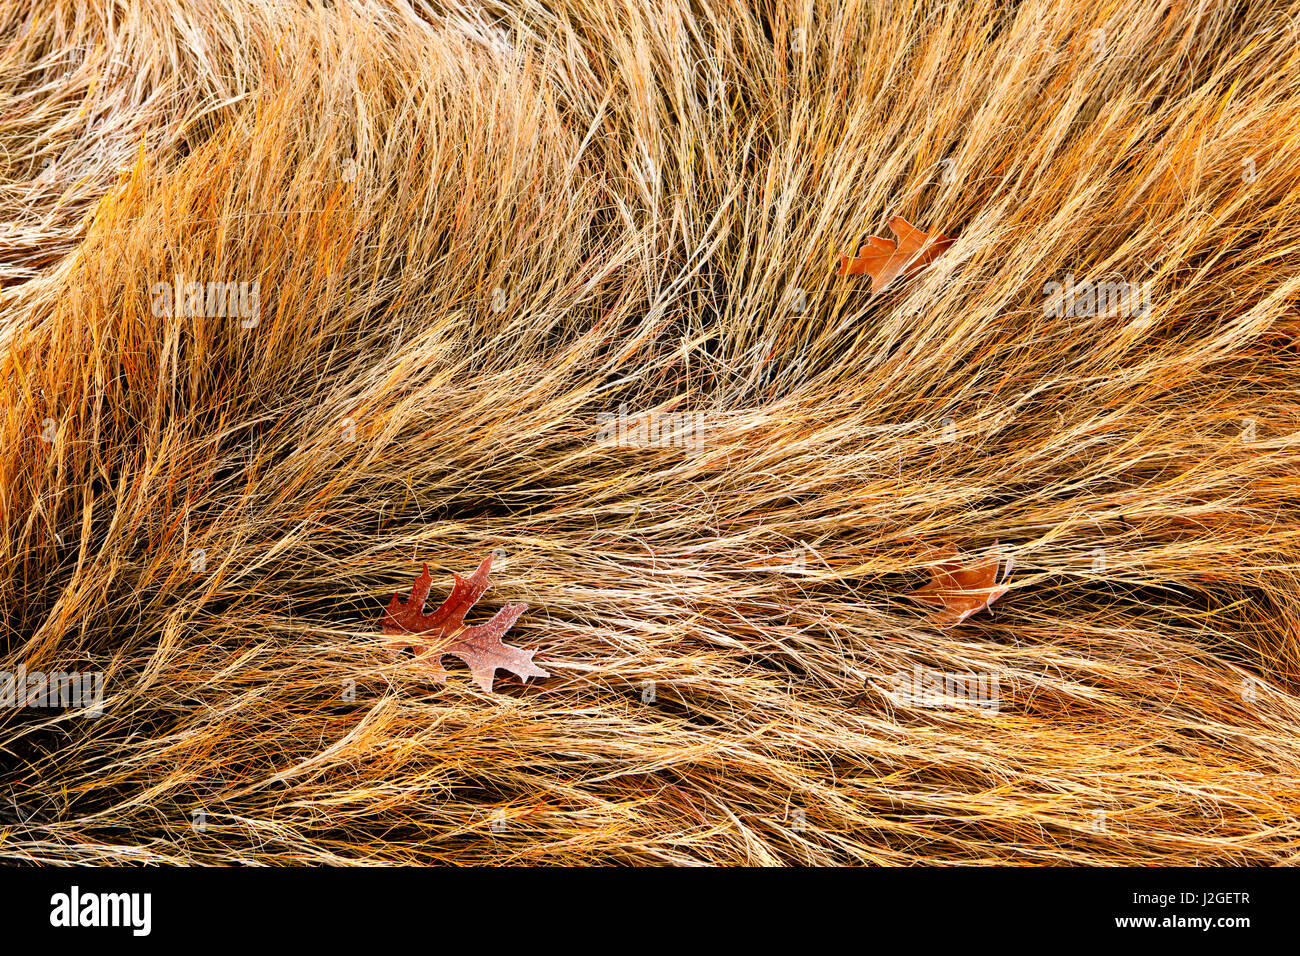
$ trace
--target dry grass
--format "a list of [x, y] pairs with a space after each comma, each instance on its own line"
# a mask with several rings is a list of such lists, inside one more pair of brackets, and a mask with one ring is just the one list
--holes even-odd
[[[24, 707], [0, 711], [0, 859], [50, 862], [337, 863], [1280, 863], [1300, 859], [1300, 357], [1289, 344], [1300, 298], [1300, 35], [1281, 4], [1158, 2], [795, 2], [579, 0], [446, 6], [418, 0], [0, 0], [0, 340], [5, 348], [0, 416], [0, 601], [6, 622], [3, 669], [103, 671], [104, 713]], [[382, 652], [376, 626], [386, 601], [429, 562], [437, 596], [493, 549], [505, 549], [474, 624], [508, 601], [531, 606], [509, 636], [553, 676], [481, 694], [456, 663], [445, 687]], [[939, 631], [907, 595], [927, 578], [921, 542], [1015, 551], [1011, 594], [958, 627]], [[930, 270], [877, 296], [834, 273], [838, 257], [897, 214], [960, 239]], [[1064, 275], [1152, 282], [1151, 320], [1046, 314], [1043, 283]], [[178, 273], [200, 281], [258, 281], [261, 321], [153, 315], [150, 288]], [[598, 414], [629, 408], [709, 415], [700, 449], [601, 444]], [[885, 692], [914, 667], [996, 678], [1000, 709], [921, 706]], [[806, 542], [803, 574], [771, 567]]]

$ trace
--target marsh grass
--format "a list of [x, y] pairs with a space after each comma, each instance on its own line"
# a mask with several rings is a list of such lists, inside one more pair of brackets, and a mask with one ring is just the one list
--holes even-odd
[[[514, 3], [0, 0], [0, 339], [3, 343], [0, 558], [4, 667], [103, 671], [105, 712], [0, 711], [0, 859], [44, 862], [327, 863], [1287, 863], [1300, 851], [1300, 441], [1300, 358], [1292, 348], [1300, 289], [1300, 45], [1282, 4], [896, 2]], [[502, 556], [473, 624], [509, 601], [530, 606], [509, 634], [553, 676], [481, 694], [457, 663], [444, 687], [384, 653], [377, 632], [383, 606], [429, 562], [437, 598], [495, 548]], [[1011, 593], [957, 628], [939, 630], [906, 595], [928, 579], [923, 543], [1015, 553]], [[872, 298], [865, 281], [835, 276], [837, 260], [896, 214], [959, 239], [929, 270]], [[260, 322], [152, 312], [149, 288], [174, 276], [260, 284]], [[1047, 314], [1043, 286], [1066, 276], [1152, 284], [1152, 311], [1141, 319]], [[699, 448], [599, 442], [599, 417], [620, 409], [708, 418]], [[888, 691], [915, 667], [995, 681], [998, 709], [911, 704]]]

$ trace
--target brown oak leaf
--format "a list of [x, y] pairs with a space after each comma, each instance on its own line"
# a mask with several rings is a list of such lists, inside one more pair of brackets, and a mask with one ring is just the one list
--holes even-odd
[[898, 241], [873, 236], [869, 237], [857, 256], [842, 255], [838, 275], [870, 274], [872, 281], [872, 295], [879, 293], [897, 277], [915, 274], [934, 261], [954, 243], [954, 239], [940, 232], [928, 233], [916, 228], [900, 215], [889, 219], [889, 227], [898, 237]]
[[[492, 692], [495, 673], [498, 668], [510, 671], [526, 681], [528, 677], [546, 677], [550, 675], [532, 662], [534, 652], [504, 644], [501, 639], [528, 606], [508, 603], [485, 624], [466, 627], [464, 617], [488, 589], [492, 558], [490, 554], [469, 578], [453, 573], [455, 583], [450, 595], [431, 615], [422, 613], [431, 586], [431, 578], [427, 563], [412, 585], [408, 600], [403, 604], [398, 593], [394, 594], [381, 621], [381, 632], [386, 635], [404, 635], [408, 639], [393, 642], [396, 653], [409, 647], [421, 657], [421, 662], [441, 683], [447, 680], [440, 660], [449, 653], [467, 663], [475, 681], [487, 692]], [[418, 641], [411, 635], [422, 635]]]
[[927, 618], [932, 623], [940, 625], [956, 625], [978, 611], [991, 605], [1009, 590], [1007, 583], [1014, 564], [1014, 557], [1009, 555], [1000, 582], [998, 571], [1001, 561], [1001, 552], [996, 547], [985, 557], [972, 564], [963, 564], [955, 548], [949, 547], [939, 552], [942, 559], [937, 565], [930, 566], [931, 582], [909, 595], [924, 603], [940, 605], [940, 609]]

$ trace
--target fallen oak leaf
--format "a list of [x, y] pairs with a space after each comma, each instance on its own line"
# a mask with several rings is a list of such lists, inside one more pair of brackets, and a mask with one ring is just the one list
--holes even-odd
[[872, 280], [872, 295], [879, 293], [897, 277], [912, 275], [932, 263], [954, 243], [954, 239], [940, 232], [930, 233], [917, 229], [900, 215], [889, 219], [889, 227], [898, 237], [898, 241], [870, 235], [856, 257], [842, 254], [838, 274], [842, 276], [869, 274]]
[[412, 585], [408, 600], [403, 604], [398, 593], [394, 594], [381, 621], [381, 632], [385, 635], [432, 635], [431, 639], [395, 641], [392, 649], [397, 653], [409, 647], [420, 656], [422, 664], [442, 683], [447, 677], [440, 660], [449, 653], [467, 663], [474, 679], [485, 692], [492, 692], [496, 669], [505, 669], [524, 679], [551, 676], [531, 661], [535, 652], [504, 644], [501, 639], [528, 605], [507, 604], [484, 625], [465, 626], [464, 617], [490, 587], [488, 578], [493, 558], [490, 554], [469, 578], [453, 573], [455, 583], [450, 595], [431, 615], [422, 613], [431, 586], [431, 578], [427, 563]]
[[931, 579], [930, 583], [908, 595], [924, 603], [940, 605], [940, 609], [928, 617], [929, 622], [943, 626], [958, 624], [979, 610], [989, 607], [1009, 590], [1007, 583], [1014, 564], [1014, 556], [1009, 556], [1000, 581], [998, 570], [1001, 563], [1001, 551], [995, 547], [989, 555], [973, 564], [963, 564], [955, 549], [951, 546], [940, 551], [943, 560], [929, 568]]

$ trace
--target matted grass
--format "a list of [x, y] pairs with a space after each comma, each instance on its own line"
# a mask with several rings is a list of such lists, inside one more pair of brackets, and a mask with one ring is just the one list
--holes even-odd
[[[0, 708], [0, 858], [13, 861], [243, 863], [1202, 864], [1295, 862], [1300, 851], [1300, 358], [1295, 345], [1300, 284], [1300, 32], [1279, 3], [783, 2], [548, 0], [544, 3], [0, 0], [0, 599], [6, 633], [2, 669], [103, 674], [102, 714], [79, 707]], [[377, 626], [387, 601], [429, 563], [436, 600], [494, 550], [493, 586], [467, 623], [514, 602], [530, 606], [507, 636], [552, 676], [523, 683], [503, 671], [488, 695], [453, 661], [447, 685], [384, 651]], [[1010, 593], [955, 627], [935, 628], [912, 593], [943, 545], [1015, 555]], [[893, 214], [958, 239], [930, 268], [877, 294], [835, 267]], [[1152, 305], [1144, 315], [1053, 314], [1044, 288], [1065, 278], [1143, 286]], [[254, 316], [160, 314], [157, 288], [178, 278], [254, 286]], [[687, 423], [681, 440], [609, 442], [609, 415]], [[916, 677], [949, 689], [938, 701], [906, 692]]]

